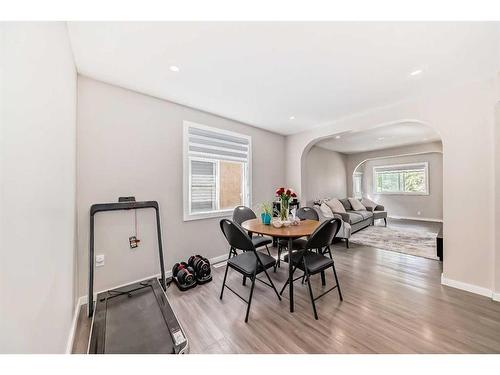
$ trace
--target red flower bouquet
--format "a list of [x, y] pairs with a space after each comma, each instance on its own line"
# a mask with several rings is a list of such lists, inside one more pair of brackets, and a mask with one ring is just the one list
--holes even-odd
[[297, 196], [295, 192], [293, 192], [290, 188], [286, 189], [283, 187], [281, 187], [276, 190], [275, 195], [279, 198], [280, 202], [280, 211], [279, 215], [281, 220], [284, 221], [288, 220], [289, 213], [290, 199], [292, 198], [296, 198]]

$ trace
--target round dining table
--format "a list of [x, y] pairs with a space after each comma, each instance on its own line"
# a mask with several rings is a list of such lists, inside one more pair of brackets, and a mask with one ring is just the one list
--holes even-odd
[[[301, 220], [298, 225], [291, 225], [287, 227], [283, 227], [277, 228], [272, 225], [263, 224], [259, 218], [248, 220], [242, 223], [242, 227], [250, 233], [255, 233], [288, 240], [288, 250], [290, 255], [293, 244], [293, 239], [311, 235], [320, 224], [320, 221], [310, 220]], [[294, 312], [293, 285], [293, 281], [292, 268], [290, 264], [291, 261], [289, 256], [288, 278], [289, 280], [289, 290], [290, 312]]]

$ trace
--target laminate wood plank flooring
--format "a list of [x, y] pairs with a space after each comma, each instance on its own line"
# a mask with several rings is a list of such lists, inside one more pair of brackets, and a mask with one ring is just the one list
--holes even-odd
[[[288, 309], [287, 289], [280, 303], [271, 288], [257, 281], [248, 324], [244, 323], [246, 305], [226, 288], [222, 302], [219, 298], [225, 267], [214, 268], [212, 282], [182, 293], [172, 284], [166, 293], [189, 339], [190, 353], [500, 353], [500, 304], [488, 298], [441, 285], [440, 280], [443, 265], [438, 261], [352, 244], [348, 250], [340, 243], [334, 246], [334, 257], [344, 299], [341, 303], [335, 290], [317, 301], [319, 320], [314, 319], [306, 284], [295, 283], [295, 313], [290, 313]], [[74, 354], [86, 352], [90, 323], [82, 306], [73, 349]], [[243, 295], [248, 295], [251, 284], [241, 285], [241, 275], [229, 270], [228, 283]], [[333, 274], [330, 270], [327, 274], [327, 286], [322, 288], [319, 274], [311, 278], [315, 295], [334, 284]], [[282, 261], [282, 267], [275, 273], [270, 273], [279, 290], [287, 278], [287, 264]]]

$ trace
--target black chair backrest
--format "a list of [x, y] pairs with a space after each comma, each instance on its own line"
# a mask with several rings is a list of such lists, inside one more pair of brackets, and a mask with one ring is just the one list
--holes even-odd
[[305, 247], [307, 249], [316, 249], [323, 248], [332, 244], [333, 240], [335, 236], [338, 232], [340, 228], [341, 224], [341, 220], [337, 218], [333, 218], [324, 221], [311, 235], [308, 240]]
[[222, 231], [228, 242], [231, 247], [239, 250], [248, 251], [255, 251], [253, 243], [249, 236], [241, 226], [237, 223], [228, 219], [222, 219], [220, 222], [220, 226]]
[[313, 208], [309, 207], [302, 207], [298, 209], [296, 214], [299, 219], [302, 220], [307, 220], [305, 219], [319, 221], [319, 216], [318, 214]]
[[249, 208], [245, 206], [239, 206], [234, 209], [233, 214], [233, 221], [240, 225], [245, 221], [253, 219], [257, 218], [256, 217], [255, 213]]

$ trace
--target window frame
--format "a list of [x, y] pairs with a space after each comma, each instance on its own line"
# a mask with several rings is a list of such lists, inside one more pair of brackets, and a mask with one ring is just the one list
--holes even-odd
[[[251, 136], [211, 126], [204, 125], [189, 121], [183, 121], [183, 221], [199, 220], [222, 217], [230, 217], [234, 209], [214, 210], [205, 212], [191, 213], [191, 159], [204, 161], [217, 162], [219, 159], [213, 159], [208, 156], [189, 156], [189, 128], [192, 127], [217, 133], [245, 139], [248, 141], [248, 158], [245, 164], [242, 188], [243, 192], [243, 205], [252, 207], [252, 141]], [[216, 201], [218, 202], [220, 193], [218, 188], [220, 185], [219, 166], [217, 163], [216, 172]], [[239, 160], [232, 160], [228, 157], [227, 161], [232, 162], [242, 162]]]
[[[362, 198], [363, 188], [362, 186], [363, 182], [363, 172], [354, 172], [353, 175], [353, 179], [352, 177], [353, 184], [352, 188], [353, 192], [353, 196], [356, 198]], [[356, 186], [356, 185], [358, 181], [356, 180], [359, 180], [359, 191], [357, 191]]]
[[[421, 162], [401, 164], [387, 165], [383, 165], [373, 166], [373, 194], [378, 195], [407, 195], [422, 196], [426, 196], [430, 195], [429, 182], [429, 162]], [[425, 182], [424, 181], [425, 191], [423, 192], [406, 192], [402, 191], [386, 192], [377, 192], [377, 169], [390, 168], [398, 168], [396, 171], [399, 169], [399, 171], [405, 170], [405, 168], [412, 167], [416, 166], [423, 166]]]

